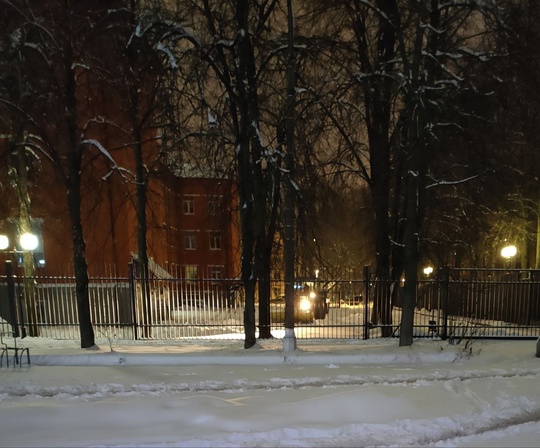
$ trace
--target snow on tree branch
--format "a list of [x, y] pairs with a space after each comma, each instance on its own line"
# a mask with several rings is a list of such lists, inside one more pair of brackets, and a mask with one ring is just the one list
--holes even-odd
[[478, 177], [478, 175], [474, 175], [467, 178], [455, 181], [443, 181], [445, 180], [438, 181], [425, 187], [426, 190], [434, 187], [439, 186], [445, 185], [445, 186], [462, 184], [463, 183], [470, 181]]
[[175, 69], [179, 68], [175, 57], [169, 48], [165, 47], [161, 42], [158, 42], [155, 47], [157, 51], [161, 51], [161, 52], [165, 53], [169, 61], [171, 68]]
[[112, 163], [114, 167], [118, 167], [115, 161], [109, 152], [102, 146], [100, 142], [94, 139], [87, 139], [80, 142], [83, 144], [87, 144], [95, 147]]
[[94, 139], [85, 139], [81, 143], [96, 147], [112, 164], [112, 169], [106, 175], [102, 177], [102, 180], [106, 180], [114, 171], [118, 171], [123, 178], [127, 178], [124, 173], [131, 173], [126, 169], [118, 166], [114, 159], [108, 150], [104, 148], [100, 142]]

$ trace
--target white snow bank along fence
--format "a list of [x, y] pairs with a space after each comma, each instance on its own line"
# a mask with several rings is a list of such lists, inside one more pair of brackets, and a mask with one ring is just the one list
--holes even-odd
[[[190, 338], [202, 339], [207, 338], [220, 339], [243, 338], [244, 295], [242, 285], [235, 279], [198, 278], [192, 279], [154, 277], [144, 281], [132, 274], [128, 278], [106, 277], [91, 277], [89, 287], [91, 315], [96, 337], [111, 339], [153, 339], [166, 340]], [[414, 337], [450, 339], [475, 338], [520, 338], [535, 339], [540, 336], [540, 270], [517, 270], [442, 269], [418, 282], [415, 312]], [[314, 303], [306, 308], [300, 292], [295, 304], [296, 336], [301, 339], [362, 339], [399, 336], [403, 294], [403, 281], [375, 279], [367, 267], [361, 275], [335, 279], [315, 278], [310, 285], [324, 303], [324, 308]], [[29, 279], [13, 276], [15, 295], [10, 305], [7, 278], [0, 276], [0, 331], [9, 331], [13, 323], [20, 333], [62, 339], [79, 339], [79, 334], [74, 277], [37, 277]], [[272, 334], [279, 337], [283, 328], [284, 302], [282, 297], [283, 283], [272, 282], [270, 302], [265, 305], [257, 298], [256, 315], [258, 328], [270, 328]]]

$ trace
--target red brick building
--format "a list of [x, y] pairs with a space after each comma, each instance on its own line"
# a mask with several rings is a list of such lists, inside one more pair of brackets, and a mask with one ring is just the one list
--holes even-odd
[[[192, 174], [185, 177], [177, 177], [166, 169], [162, 169], [160, 175], [150, 178], [148, 186], [147, 211], [147, 227], [148, 255], [153, 266], [157, 265], [177, 278], [234, 278], [239, 273], [239, 238], [235, 186], [233, 180]], [[134, 186], [117, 175], [113, 175], [103, 181], [103, 174], [109, 170], [100, 159], [96, 159], [92, 166], [87, 166], [81, 204], [83, 225], [89, 271], [91, 275], [127, 275], [128, 265], [137, 252], [137, 227]], [[66, 275], [72, 271], [72, 248], [69, 216], [66, 203], [66, 194], [53, 172], [44, 164], [35, 175], [35, 181], [30, 191], [32, 207], [32, 216], [41, 230], [45, 266], [38, 268], [37, 275]], [[7, 233], [12, 241], [16, 236], [16, 221], [18, 214], [17, 198], [13, 188], [5, 184], [1, 188], [4, 201], [0, 210], [0, 233]]]
[[149, 247], [149, 251], [156, 260], [164, 260], [167, 270], [183, 278], [235, 278], [239, 273], [239, 236], [235, 200], [234, 185], [230, 180], [204, 177], [184, 177], [174, 179], [175, 189], [164, 185], [163, 211], [165, 218], [156, 247]]
[[[67, 59], [55, 62], [58, 66], [50, 67], [31, 51], [19, 70], [27, 76], [24, 80], [50, 101], [24, 103], [36, 126], [28, 133], [40, 135], [40, 141], [51, 142], [36, 158], [28, 157], [30, 214], [40, 226], [45, 264], [38, 272], [49, 275], [64, 275], [73, 272], [72, 228], [67, 203], [67, 167], [74, 165], [66, 162], [74, 149], [66, 131], [73, 123], [66, 123], [64, 98], [73, 93], [76, 104], [77, 149], [82, 151], [80, 188], [81, 216], [89, 275], [127, 275], [128, 264], [137, 252], [136, 175], [135, 154], [139, 148], [148, 176], [146, 213], [148, 255], [158, 265], [180, 275], [235, 276], [238, 270], [238, 238], [234, 186], [231, 180], [209, 174], [176, 176], [160, 162], [161, 152], [158, 124], [151, 119], [159, 114], [161, 106], [154, 88], [156, 77], [160, 76], [157, 55], [147, 51], [149, 43], [141, 40], [134, 48], [146, 58], [127, 58], [125, 48], [132, 35], [130, 26], [132, 17], [126, 8], [122, 14], [110, 14], [111, 6], [82, 2], [73, 6], [71, 17], [75, 33], [71, 44], [78, 52], [61, 54]], [[20, 206], [16, 180], [8, 178], [8, 169], [14, 166], [12, 145], [24, 141], [15, 123], [0, 130], [0, 233], [5, 232], [14, 240]], [[47, 2], [31, 6], [43, 16], [48, 30], [64, 37], [62, 9], [47, 8]], [[66, 61], [74, 69], [75, 87], [61, 76]], [[24, 16], [11, 8], [9, 26], [15, 26], [18, 20], [26, 24]], [[87, 59], [96, 66], [90, 71], [83, 62]], [[57, 90], [47, 90], [56, 84], [65, 95], [58, 95]], [[137, 101], [132, 101], [133, 92], [137, 92]]]

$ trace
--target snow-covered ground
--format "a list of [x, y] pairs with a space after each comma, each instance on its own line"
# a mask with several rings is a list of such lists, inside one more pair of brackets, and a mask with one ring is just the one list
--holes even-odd
[[476, 341], [470, 347], [450, 345], [442, 341], [416, 341], [412, 347], [398, 348], [398, 340], [380, 340], [332, 342], [298, 340], [298, 351], [282, 353], [280, 340], [263, 341], [255, 349], [243, 350], [241, 341], [146, 342], [100, 341], [100, 350], [83, 350], [77, 347], [77, 342], [27, 338], [22, 341], [30, 350], [33, 364], [0, 369], [0, 447], [56, 446], [206, 447], [343, 446], [540, 446], [540, 358], [535, 357], [535, 341]]

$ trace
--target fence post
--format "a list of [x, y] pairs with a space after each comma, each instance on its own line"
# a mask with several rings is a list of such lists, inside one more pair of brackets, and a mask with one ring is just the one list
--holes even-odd
[[363, 339], [365, 340], [369, 339], [369, 306], [370, 284], [370, 275], [369, 266], [364, 266], [364, 312]]
[[132, 316], [133, 336], [135, 340], [138, 340], [138, 327], [137, 322], [136, 301], [134, 271], [134, 264], [129, 262], [128, 266], [129, 280], [129, 291], [131, 302]]
[[11, 322], [12, 330], [15, 337], [19, 337], [19, 332], [17, 314], [15, 296], [15, 287], [13, 275], [13, 268], [12, 263], [9, 259], [5, 262], [6, 280], [7, 284], [8, 302], [9, 315]]
[[530, 278], [531, 286], [529, 296], [527, 311], [527, 320], [526, 324], [530, 326], [534, 326], [533, 322], [540, 320], [540, 309], [538, 301], [540, 294], [539, 275], [540, 271], [536, 269], [531, 269], [530, 274]]
[[443, 316], [443, 322], [440, 336], [442, 340], [446, 340], [448, 337], [448, 307], [449, 285], [449, 268], [450, 267], [446, 266], [442, 268], [441, 267], [440, 271], [442, 279], [440, 279], [441, 297]]

